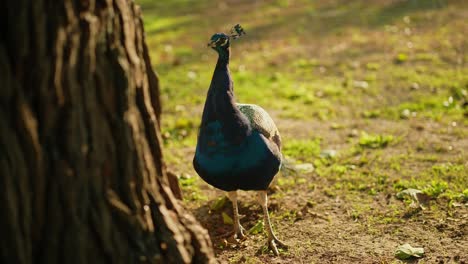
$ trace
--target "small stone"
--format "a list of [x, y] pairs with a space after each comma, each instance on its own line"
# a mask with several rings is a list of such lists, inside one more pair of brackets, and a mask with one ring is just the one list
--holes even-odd
[[180, 177], [182, 179], [188, 179], [193, 177], [191, 175], [187, 173], [183, 173]]
[[175, 107], [175, 111], [178, 112], [182, 112], [186, 110], [186, 107], [183, 105], [176, 105]]
[[328, 150], [324, 150], [320, 153], [320, 157], [327, 158], [333, 158], [337, 155], [337, 151], [332, 149], [326, 149]]
[[352, 129], [348, 135], [350, 137], [355, 137], [359, 136], [359, 133], [357, 129]]
[[197, 75], [194, 71], [189, 71], [187, 74], [187, 76], [188, 78], [194, 80], [192, 79], [196, 79]]
[[354, 80], [353, 85], [356, 88], [367, 89], [369, 86], [368, 82], [364, 81], [355, 81]]
[[404, 33], [407, 35], [411, 35], [412, 32], [410, 28], [406, 27], [404, 30]]
[[411, 84], [410, 88], [413, 90], [418, 90], [420, 87], [418, 83], [415, 82]]
[[403, 20], [406, 24], [410, 24], [411, 20], [409, 16], [405, 16], [404, 15]]
[[401, 112], [400, 116], [402, 119], [406, 119], [410, 117], [411, 113], [409, 109], [405, 109]]
[[173, 49], [174, 48], [170, 45], [165, 45], [164, 50], [166, 53], [172, 53]]

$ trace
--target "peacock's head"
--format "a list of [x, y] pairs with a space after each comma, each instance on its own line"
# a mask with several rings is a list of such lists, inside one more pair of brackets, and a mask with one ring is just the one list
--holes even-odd
[[236, 39], [241, 36], [245, 34], [246, 34], [242, 27], [238, 24], [237, 24], [231, 29], [231, 33], [232, 34], [228, 35], [224, 33], [215, 33], [211, 38], [209, 44], [208, 42], [208, 46], [212, 48], [218, 52], [227, 50], [230, 46], [230, 43], [231, 39]]
[[227, 35], [223, 33], [215, 33], [211, 38], [209, 43], [207, 45], [215, 50], [220, 51], [218, 50], [228, 49], [230, 45], [230, 37]]

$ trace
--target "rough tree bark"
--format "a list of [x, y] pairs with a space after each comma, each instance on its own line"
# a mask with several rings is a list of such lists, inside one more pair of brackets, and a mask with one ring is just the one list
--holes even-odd
[[163, 263], [215, 262], [208, 233], [178, 203], [169, 189], [160, 147], [159, 118], [160, 111], [158, 83], [150, 63], [138, 7], [130, 0], [0, 0], [0, 257], [0, 263]]

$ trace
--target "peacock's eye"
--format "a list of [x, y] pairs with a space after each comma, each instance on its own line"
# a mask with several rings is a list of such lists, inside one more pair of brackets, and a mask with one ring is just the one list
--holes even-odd
[[228, 43], [228, 39], [226, 38], [221, 38], [218, 40], [220, 44], [220, 46], [224, 46]]
[[219, 37], [218, 39], [214, 41], [215, 45], [218, 46], [224, 46], [228, 43], [228, 39], [223, 37]]

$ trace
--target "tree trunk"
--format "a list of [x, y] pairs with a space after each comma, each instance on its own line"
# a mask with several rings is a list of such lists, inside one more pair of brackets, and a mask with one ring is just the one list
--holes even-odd
[[161, 154], [159, 124], [160, 109], [158, 83], [156, 76], [152, 70], [145, 41], [139, 8], [130, 0], [1, 0], [0, 6], [0, 263], [166, 263], [215, 262], [208, 233], [179, 204], [170, 190]]

